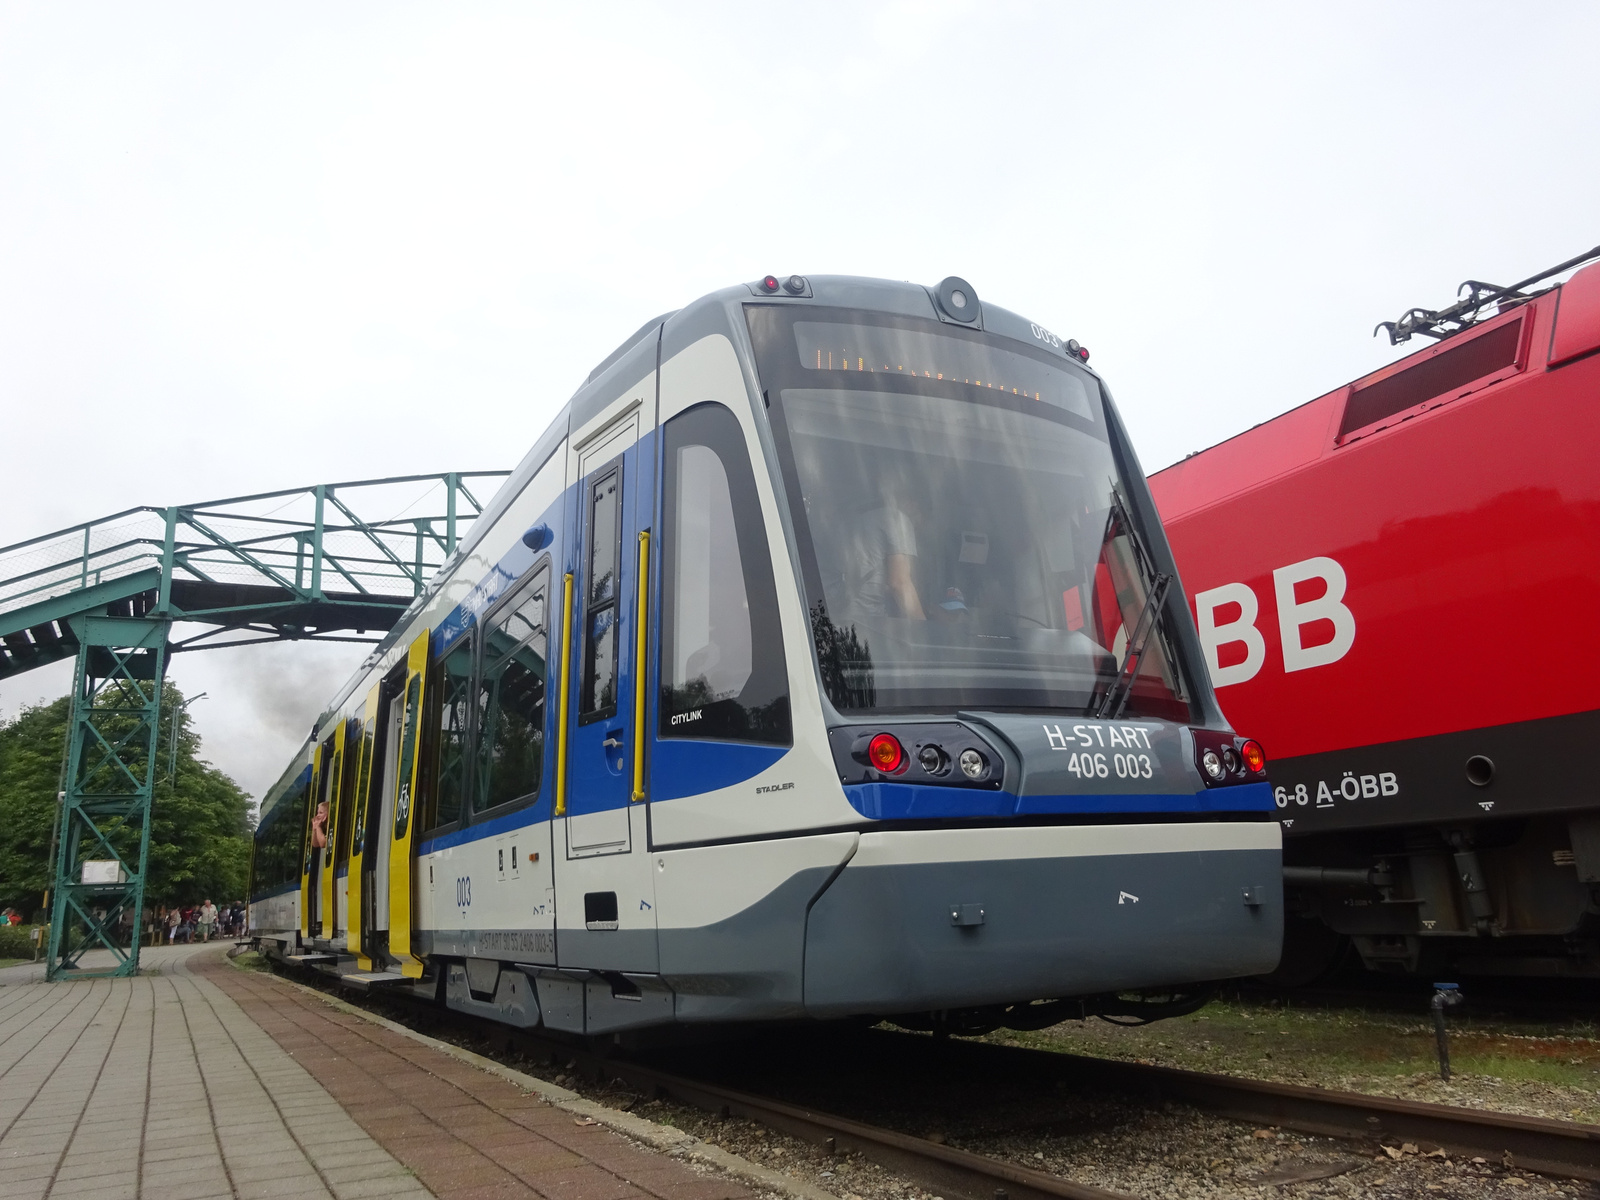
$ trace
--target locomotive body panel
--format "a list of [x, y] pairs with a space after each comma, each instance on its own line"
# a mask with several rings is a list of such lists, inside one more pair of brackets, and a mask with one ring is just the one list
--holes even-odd
[[[1592, 468], [1600, 437], [1600, 357], [1552, 370], [1535, 360], [1513, 376], [1341, 444], [1336, 429], [1348, 386], [1150, 478], [1190, 594], [1220, 700], [1234, 723], [1258, 732], [1272, 757], [1274, 783], [1290, 791], [1290, 837], [1321, 829], [1593, 804], [1593, 781], [1572, 764], [1552, 764], [1539, 723], [1559, 716], [1596, 729], [1600, 712], [1582, 664], [1600, 662], [1600, 625], [1581, 619], [1583, 598], [1600, 593], [1600, 475]], [[1491, 795], [1467, 781], [1464, 763], [1475, 752], [1518, 769], [1496, 771]], [[1553, 303], [1536, 303], [1516, 311], [1531, 322], [1534, 349], [1548, 344]], [[1412, 743], [1482, 730], [1482, 750], [1468, 736], [1426, 752]], [[1282, 465], [1303, 453], [1311, 429], [1320, 429], [1323, 443], [1315, 457]], [[1201, 461], [1220, 451], [1227, 470]]]
[[1587, 756], [1600, 732], [1600, 704], [1588, 676], [1600, 657], [1600, 628], [1589, 616], [1600, 581], [1600, 292], [1600, 265], [1566, 282], [1150, 477], [1181, 570], [1218, 700], [1232, 721], [1259, 734], [1268, 753], [1286, 850], [1290, 938], [1286, 959], [1317, 963], [1294, 949], [1309, 920], [1350, 936], [1370, 969], [1600, 975], [1600, 795]]

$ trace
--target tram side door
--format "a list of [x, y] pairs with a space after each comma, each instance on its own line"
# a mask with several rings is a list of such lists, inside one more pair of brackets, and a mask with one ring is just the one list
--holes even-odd
[[334, 740], [331, 735], [313, 752], [313, 772], [306, 810], [302, 865], [300, 934], [302, 946], [326, 936], [322, 927], [324, 908], [324, 864], [328, 825], [329, 785], [333, 770]]
[[352, 897], [360, 922], [352, 931], [349, 948], [357, 952], [362, 970], [370, 969], [384, 962], [388, 948], [390, 889], [390, 854], [406, 694], [406, 664], [402, 663], [370, 693], [367, 703], [367, 724], [374, 737], [368, 754], [367, 777], [358, 818], [356, 841], [362, 855], [359, 867], [352, 861]]
[[635, 803], [635, 755], [639, 748], [635, 660], [639, 613], [640, 535], [649, 523], [653, 497], [653, 465], [639, 447], [640, 411], [636, 408], [579, 448], [570, 597], [563, 587], [567, 643], [572, 654], [567, 664], [565, 775], [557, 792], [557, 847], [566, 850], [556, 872], [557, 960], [562, 967], [649, 972], [657, 970], [653, 883], [649, 875], [645, 805]]
[[[376, 854], [371, 833], [379, 826], [375, 810], [379, 795], [372, 787], [375, 757], [383, 754], [386, 745], [380, 723], [388, 711], [384, 684], [378, 683], [370, 689], [364, 704], [356, 753], [356, 772], [352, 802], [353, 816], [346, 887], [346, 951], [357, 956], [360, 969], [371, 970], [370, 942], [373, 925], [372, 885]], [[381, 781], [382, 766], [376, 772]]]
[[388, 910], [387, 951], [390, 962], [407, 978], [420, 979], [425, 966], [413, 942], [416, 914], [416, 853], [425, 761], [423, 727], [429, 682], [431, 632], [424, 628], [409, 647], [405, 666], [406, 674], [398, 734], [392, 807], [379, 834], [387, 846]]

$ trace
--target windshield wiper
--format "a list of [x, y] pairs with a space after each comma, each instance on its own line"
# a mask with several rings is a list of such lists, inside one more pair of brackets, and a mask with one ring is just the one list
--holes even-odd
[[1124, 660], [1116, 678], [1102, 700], [1096, 714], [1099, 719], [1119, 718], [1125, 709], [1134, 679], [1144, 656], [1145, 647], [1156, 628], [1159, 612], [1173, 577], [1166, 574], [1155, 574], [1147, 599], [1138, 621], [1127, 643]]
[[1145, 605], [1128, 637], [1124, 659], [1116, 678], [1102, 700], [1096, 714], [1100, 719], [1121, 717], [1128, 701], [1133, 681], [1143, 660], [1150, 638], [1158, 628], [1162, 603], [1174, 577], [1157, 571], [1149, 553], [1132, 521], [1119, 487], [1113, 487], [1104, 541], [1109, 542], [1120, 533], [1126, 536], [1133, 554], [1135, 568], [1149, 588]]

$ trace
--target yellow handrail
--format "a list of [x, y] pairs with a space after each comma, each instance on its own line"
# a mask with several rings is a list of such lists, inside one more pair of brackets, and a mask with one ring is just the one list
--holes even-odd
[[572, 654], [572, 640], [573, 574], [564, 574], [563, 594], [563, 637], [559, 711], [556, 791], [554, 803], [554, 816], [563, 816], [566, 811], [566, 800], [570, 667]]
[[644, 762], [647, 672], [646, 656], [648, 633], [648, 597], [649, 531], [639, 533], [638, 592], [638, 604], [635, 667], [635, 709], [632, 802], [639, 802], [645, 800], [644, 779]]

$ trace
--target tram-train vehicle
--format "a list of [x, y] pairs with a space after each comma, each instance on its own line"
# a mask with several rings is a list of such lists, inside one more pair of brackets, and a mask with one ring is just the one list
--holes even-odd
[[1282, 940], [1281, 834], [1259, 744], [1236, 734], [1219, 711], [1168, 546], [1124, 426], [1084, 348], [989, 303], [958, 278], [934, 288], [856, 278], [794, 276], [727, 288], [646, 325], [595, 368], [402, 619], [324, 711], [302, 751], [265, 798], [253, 855], [251, 933], [266, 950], [361, 986], [409, 990], [496, 1021], [587, 1035], [680, 1024], [877, 1016], [953, 1030], [1050, 1024], [1073, 1012], [1169, 1013], [1196, 1000], [1198, 983], [1272, 969]]
[[1368, 969], [1401, 973], [1600, 975], [1600, 797], [1590, 756], [1600, 740], [1600, 710], [1589, 678], [1600, 665], [1600, 470], [1600, 264], [1587, 266], [1556, 287], [1545, 282], [1600, 254], [1600, 248], [1507, 289], [1469, 281], [1464, 299], [1442, 312], [1415, 309], [1386, 328], [1396, 343], [1423, 332], [1437, 343], [1152, 475], [1151, 484], [1193, 603], [1208, 668], [1228, 716], [1259, 735], [1272, 754], [1275, 799], [1285, 838], [1288, 940], [1279, 979], [1307, 983], [1353, 946]]

